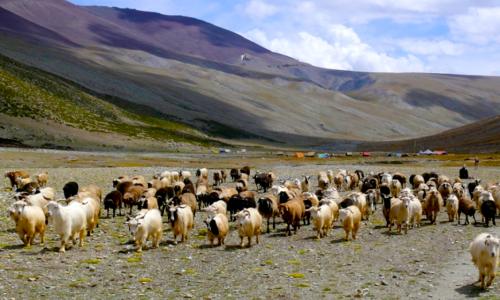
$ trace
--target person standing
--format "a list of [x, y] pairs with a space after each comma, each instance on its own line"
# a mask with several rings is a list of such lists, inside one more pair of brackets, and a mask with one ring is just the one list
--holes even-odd
[[479, 165], [479, 158], [476, 156], [474, 160], [475, 165], [475, 169], [477, 170]]
[[468, 171], [465, 164], [464, 164], [462, 168], [459, 171], [459, 178], [462, 179], [468, 179], [469, 177]]

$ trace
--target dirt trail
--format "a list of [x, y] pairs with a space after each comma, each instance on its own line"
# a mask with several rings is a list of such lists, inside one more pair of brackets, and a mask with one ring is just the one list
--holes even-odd
[[[439, 283], [436, 288], [435, 293], [432, 298], [437, 299], [462, 299], [483, 297], [487, 299], [500, 299], [500, 295], [495, 294], [496, 286], [500, 285], [497, 280], [493, 282], [493, 286], [484, 291], [479, 288], [477, 283], [473, 283], [478, 277], [478, 273], [471, 260], [471, 257], [468, 251], [459, 253], [452, 261], [450, 261], [446, 264], [443, 270], [447, 270], [440, 277]], [[484, 231], [500, 236], [500, 227], [491, 227]]]

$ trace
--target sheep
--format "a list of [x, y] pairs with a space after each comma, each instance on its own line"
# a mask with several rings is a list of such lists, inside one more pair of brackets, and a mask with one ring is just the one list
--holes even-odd
[[148, 182], [148, 189], [152, 188], [156, 190], [157, 190], [163, 187], [162, 181], [158, 179], [154, 179]]
[[401, 173], [395, 173], [392, 175], [392, 179], [394, 180], [398, 180], [403, 188], [406, 186], [407, 179], [406, 176]]
[[230, 170], [230, 175], [231, 177], [233, 182], [234, 182], [240, 178], [240, 173], [238, 169], [233, 168], [233, 169]]
[[239, 193], [235, 188], [229, 188], [225, 187], [227, 188], [222, 188], [220, 193], [219, 195], [219, 199], [228, 202], [229, 198]]
[[438, 214], [440, 210], [440, 207], [443, 206], [443, 200], [440, 194], [435, 188], [431, 188], [425, 200], [423, 207], [425, 211], [427, 218], [430, 222], [430, 224], [437, 224], [436, 219]]
[[327, 203], [318, 207], [313, 206], [306, 210], [310, 212], [313, 222], [314, 228], [317, 232], [317, 239], [327, 236], [329, 231], [332, 226], [333, 220], [333, 213], [330, 206]]
[[149, 197], [147, 197], [143, 196], [140, 200], [138, 205], [138, 209], [140, 210], [144, 209], [148, 210], [153, 209], [158, 209], [159, 211], [159, 207], [158, 203], [157, 198], [153, 196]]
[[177, 244], [177, 236], [181, 235], [181, 243], [188, 239], [189, 231], [193, 228], [194, 222], [194, 218], [193, 213], [190, 207], [184, 204], [178, 206], [174, 206], [169, 208], [169, 217], [172, 229], [173, 234], [174, 244]]
[[16, 180], [16, 185], [17, 187], [16, 192], [26, 192], [31, 194], [35, 192], [39, 189], [39, 185], [35, 182], [30, 179], [32, 178], [25, 178], [17, 177]]
[[78, 197], [71, 201], [70, 204], [76, 201], [82, 204], [85, 212], [86, 218], [86, 222], [87, 236], [90, 236], [96, 226], [99, 222], [100, 208], [100, 204], [97, 199], [93, 197], [87, 196], [89, 197], [81, 197], [83, 198]]
[[483, 215], [485, 226], [488, 227], [489, 225], [489, 221], [492, 220], [493, 225], [497, 226], [496, 225], [495, 219], [496, 213], [496, 207], [494, 199], [490, 191], [483, 191], [480, 196], [480, 204], [481, 202], [480, 209], [482, 215]]
[[390, 222], [389, 216], [391, 204], [391, 198], [392, 200], [390, 188], [387, 184], [382, 184], [379, 191], [381, 197], [383, 201], [383, 213], [384, 217], [386, 220], [386, 225], [388, 228], [389, 224], [389, 220]]
[[128, 191], [123, 194], [123, 201], [124, 205], [129, 207], [129, 214], [132, 214], [132, 206], [137, 205], [144, 191], [144, 187], [132, 185], [126, 190]]
[[178, 196], [176, 196], [172, 198], [171, 203], [175, 206], [181, 205], [182, 204], [186, 205], [190, 208], [194, 218], [195, 214], [196, 216], [197, 204], [196, 197], [194, 194], [190, 193], [185, 193]]
[[36, 206], [29, 205], [23, 201], [16, 201], [9, 210], [9, 213], [16, 224], [16, 232], [23, 243], [25, 247], [30, 247], [32, 244], [36, 234], [39, 234], [40, 238], [40, 243], [44, 245], [44, 237], [46, 226], [46, 220], [44, 211], [40, 207]]
[[181, 195], [183, 190], [185, 186], [185, 183], [182, 181], [175, 181], [173, 185], [175, 195], [179, 196], [180, 195]]
[[439, 186], [438, 190], [440, 193], [443, 199], [447, 199], [453, 192], [452, 186], [447, 180], [440, 185]]
[[461, 182], [460, 184], [459, 182], [453, 184], [452, 189], [453, 194], [454, 194], [459, 198], [465, 195], [465, 189]]
[[112, 185], [115, 189], [119, 183], [127, 181], [131, 181], [128, 176], [124, 175], [123, 175], [121, 176], [120, 176], [112, 180]]
[[267, 219], [267, 233], [271, 232], [270, 231], [270, 219], [273, 218], [273, 231], [275, 228], [275, 220], [276, 216], [279, 216], [278, 200], [277, 200], [276, 196], [275, 196], [271, 194], [267, 194], [269, 195], [265, 195], [258, 200], [257, 203], [258, 210], [262, 217], [266, 219]]
[[252, 246], [251, 245], [251, 239], [254, 235], [256, 238], [256, 244], [259, 244], [259, 236], [261, 233], [262, 221], [262, 217], [259, 213], [256, 208], [248, 208], [236, 214], [237, 222], [238, 233], [240, 238], [240, 247], [244, 247], [244, 237], [248, 237], [248, 247]]
[[249, 166], [245, 166], [241, 168], [240, 171], [241, 174], [247, 174], [245, 175], [250, 176], [250, 168]]
[[59, 252], [65, 252], [70, 238], [76, 245], [76, 235], [79, 234], [79, 247], [83, 247], [84, 243], [84, 238], [86, 230], [86, 218], [85, 211], [81, 203], [73, 201], [67, 206], [63, 206], [51, 200], [47, 205], [49, 219], [54, 223], [55, 231], [60, 237], [61, 243]]
[[344, 175], [339, 173], [335, 175], [333, 179], [333, 182], [337, 190], [341, 190], [344, 180]]
[[158, 248], [159, 244], [161, 240], [163, 231], [162, 226], [162, 220], [160, 211], [157, 209], [152, 209], [144, 212], [140, 214], [136, 218], [131, 218], [127, 216], [127, 220], [125, 224], [128, 225], [129, 231], [134, 237], [137, 252], [142, 252], [143, 248], [146, 244], [148, 239], [152, 239], [152, 248]]
[[196, 175], [199, 179], [201, 177], [204, 178], [208, 178], [208, 169], [206, 168], [201, 168], [196, 171]]
[[[469, 251], [472, 257], [472, 261], [478, 270], [479, 272], [479, 277], [478, 282], [480, 282], [482, 289], [491, 285], [496, 275], [496, 269], [499, 263], [500, 249], [500, 239], [488, 233], [481, 233], [469, 244]], [[487, 276], [488, 280], [486, 281]]]
[[28, 172], [20, 170], [16, 171], [6, 172], [4, 175], [4, 177], [9, 179], [12, 188], [14, 191], [14, 186], [17, 190], [18, 187], [16, 183], [16, 179], [19, 178], [29, 178], [30, 176]]
[[42, 189], [39, 193], [32, 195], [28, 195], [23, 199], [30, 205], [37, 206], [41, 208], [44, 212], [46, 215], [48, 211], [46, 206], [49, 202], [50, 201], [54, 200], [55, 194], [55, 193], [54, 189], [50, 187], [47, 187]]
[[228, 234], [229, 228], [228, 220], [225, 214], [218, 213], [214, 216], [208, 218], [204, 221], [207, 227], [207, 237], [209, 241], [211, 246], [213, 246], [214, 240], [216, 237], [218, 240], [218, 246], [223, 245], [225, 238]]
[[215, 171], [214, 171], [213, 175], [213, 179], [214, 183], [213, 186], [218, 186], [222, 181], [222, 175], [219, 170]]
[[309, 192], [310, 189], [309, 184], [310, 176], [304, 176], [304, 180], [302, 181], [301, 182], [301, 190], [304, 192]]
[[477, 222], [475, 218], [475, 214], [476, 208], [475, 203], [464, 195], [463, 196], [459, 198], [458, 219], [458, 223], [460, 226], [460, 217], [462, 213], [464, 213], [466, 217], [465, 223], [463, 224], [469, 224], [468, 217], [468, 216], [472, 216], [474, 220], [475, 224], [477, 224]]
[[422, 183], [413, 191], [416, 192], [416, 195], [420, 202], [423, 203], [425, 202], [425, 198], [427, 197], [427, 194], [430, 189], [425, 183]]
[[458, 215], [459, 203], [458, 197], [453, 194], [452, 194], [450, 195], [449, 195], [446, 201], [446, 206], [449, 219], [449, 222], [453, 222]]
[[261, 189], [266, 193], [268, 189], [272, 187], [273, 182], [275, 178], [275, 175], [271, 172], [267, 173], [257, 173], [254, 175], [254, 179], [257, 190], [258, 191]]
[[481, 199], [480, 197], [484, 189], [481, 185], [477, 185], [479, 186], [476, 186], [472, 194], [472, 200], [476, 203], [476, 207], [478, 207], [478, 209], [481, 205]]
[[204, 208], [204, 211], [206, 211], [210, 214], [222, 214], [226, 215], [227, 213], [227, 206], [226, 202], [222, 200], [219, 200], [215, 202]]
[[323, 199], [329, 199], [335, 201], [338, 205], [342, 199], [341, 198], [339, 193], [335, 187], [331, 187], [324, 191], [323, 192]]
[[496, 206], [499, 216], [500, 214], [500, 187], [497, 186], [496, 188], [491, 191], [494, 199], [495, 201]]
[[380, 183], [382, 184], [386, 184], [390, 186], [392, 182], [392, 175], [388, 173], [383, 173], [381, 174], [380, 175]]
[[411, 227], [412, 228], [416, 227], [420, 227], [421, 223], [422, 213], [423, 211], [421, 203], [415, 196], [411, 195], [408, 197], [410, 198], [409, 209], [409, 223]]
[[376, 190], [374, 189], [370, 189], [366, 191], [366, 198], [367, 212], [367, 216], [375, 214], [376, 210], [376, 205], [378, 197], [378, 194]]
[[359, 181], [363, 181], [363, 180], [365, 177], [365, 175], [363, 171], [358, 169], [359, 170], [355, 170], [354, 172], [358, 177]]
[[79, 195], [84, 196], [88, 196], [92, 197], [98, 201], [100, 204], [102, 200], [102, 192], [101, 188], [93, 184], [80, 188]]
[[444, 183], [447, 182], [445, 183], [449, 183], [451, 182], [449, 178], [450, 177], [448, 177], [444, 175], [439, 175], [437, 179], [438, 181], [438, 186], [440, 186]]
[[286, 234], [287, 236], [291, 235], [291, 231], [290, 226], [293, 226], [294, 232], [295, 234], [297, 231], [297, 229], [300, 229], [300, 220], [302, 220], [305, 214], [305, 208], [304, 203], [301, 198], [296, 198], [279, 205], [279, 209], [281, 216], [283, 220], [287, 225]]
[[410, 198], [406, 197], [401, 199], [393, 198], [395, 199], [391, 206], [389, 218], [390, 219], [388, 232], [391, 232], [391, 228], [394, 223], [396, 223], [398, 229], [398, 233], [402, 234], [401, 233], [402, 227], [404, 227], [404, 233], [407, 234], [409, 225], [409, 210]]
[[304, 204], [306, 211], [304, 218], [304, 225], [309, 224], [310, 224], [310, 220], [311, 216], [310, 213], [306, 210], [308, 209], [314, 206], [314, 207], [318, 207], [319, 205], [319, 201], [316, 195], [312, 193], [308, 192], [304, 192], [301, 196], [304, 203]]
[[372, 176], [368, 176], [364, 178], [361, 185], [361, 191], [362, 193], [366, 193], [368, 190], [373, 189], [375, 190], [379, 188], [379, 185], [378, 180], [376, 177]]
[[471, 198], [473, 197], [473, 193], [476, 187], [476, 186], [480, 185], [481, 179], [475, 179], [475, 180], [469, 183], [468, 182], [467, 188], [469, 192]]
[[345, 234], [345, 240], [349, 242], [349, 234], [351, 234], [353, 240], [355, 240], [361, 223], [361, 213], [357, 206], [352, 205], [346, 208], [339, 209], [339, 219], [343, 227]]
[[367, 207], [366, 196], [365, 194], [358, 192], [353, 192], [349, 194], [348, 194], [347, 198], [351, 198], [353, 201], [354, 205], [356, 205], [360, 211], [363, 220], [365, 218], [368, 219], [369, 215]]
[[172, 187], [169, 187], [165, 188], [161, 188], [155, 192], [155, 197], [157, 200], [158, 206], [161, 212], [162, 216], [163, 216], [166, 207], [167, 201], [174, 197], [174, 192]]
[[175, 171], [171, 171], [170, 173], [171, 175], [171, 179], [173, 182], [177, 182], [180, 181], [180, 176], [179, 172]]
[[104, 208], [107, 212], [107, 218], [109, 218], [109, 210], [112, 209], [113, 211], [113, 218], [115, 217], [115, 213], [116, 209], [120, 209], [118, 215], [120, 216], [122, 215], [121, 211], [122, 207], [122, 195], [119, 191], [113, 190], [105, 196], [103, 203], [104, 204]]
[[426, 181], [424, 179], [421, 175], [415, 175], [414, 179], [413, 177], [413, 182], [412, 182], [414, 190], [415, 189], [417, 189], [420, 185], [421, 184], [425, 184]]
[[350, 173], [344, 178], [349, 178], [349, 183], [348, 188], [349, 190], [353, 190], [357, 188], [359, 184], [359, 180], [360, 180], [357, 174], [355, 173]]
[[248, 190], [248, 181], [244, 179], [238, 179], [236, 183], [236, 189], [239, 193]]
[[[181, 193], [191, 193], [196, 195], [196, 189], [194, 185], [189, 178], [187, 178], [183, 180], [184, 186], [182, 189]], [[175, 187], [174, 188], [175, 190]]]
[[319, 189], [324, 190], [328, 188], [330, 181], [327, 175], [327, 172], [322, 171], [318, 173], [317, 180]]
[[198, 209], [201, 210], [202, 204], [207, 205], [208, 201], [209, 191], [210, 191], [208, 185], [198, 185], [196, 189], [196, 197], [198, 204]]
[[242, 193], [235, 195], [232, 196], [227, 203], [227, 208], [230, 213], [230, 219], [234, 221], [234, 215], [238, 212], [244, 209], [249, 208], [256, 208], [257, 206], [256, 202], [255, 201], [255, 196], [249, 192], [242, 192]]
[[392, 196], [397, 198], [398, 197], [400, 196], [400, 191], [401, 193], [402, 186], [399, 180], [395, 179], [393, 179], [390, 184], [391, 194]]
[[333, 222], [335, 222], [338, 220], [339, 216], [339, 207], [337, 203], [334, 200], [326, 198], [324, 198], [320, 201], [319, 202], [319, 206], [324, 205], [328, 205], [330, 208], [332, 212], [332, 228], [333, 226]]
[[48, 177], [49, 179], [48, 172], [46, 171], [44, 172], [39, 174], [35, 176], [36, 181], [39, 186], [42, 187], [46, 186], [48, 182]]
[[183, 170], [182, 169], [179, 173], [179, 179], [183, 181], [187, 179], [190, 179], [192, 175], [191, 172]]

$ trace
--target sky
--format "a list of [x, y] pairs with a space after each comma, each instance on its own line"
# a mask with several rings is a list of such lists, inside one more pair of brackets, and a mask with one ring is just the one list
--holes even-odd
[[74, 4], [112, 6], [157, 12], [169, 15], [182, 15], [198, 18], [235, 32], [271, 50], [320, 67], [346, 70], [384, 72], [427, 72], [500, 76], [500, 1], [496, 0], [320, 0], [313, 1], [295, 0], [100, 0], [71, 0]]

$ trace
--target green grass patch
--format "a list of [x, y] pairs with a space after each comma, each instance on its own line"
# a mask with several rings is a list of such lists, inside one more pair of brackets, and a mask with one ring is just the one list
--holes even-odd
[[288, 260], [288, 263], [292, 265], [301, 265], [301, 261], [300, 261], [296, 259], [290, 259], [292, 260]]
[[306, 288], [310, 287], [310, 284], [306, 283], [297, 283], [299, 284], [294, 284], [295, 287], [302, 288]]
[[153, 279], [148, 277], [141, 277], [143, 278], [139, 278], [138, 281], [140, 283], [144, 284], [149, 283], [153, 281]]
[[296, 279], [301, 279], [305, 278], [305, 275], [301, 273], [291, 273], [287, 275], [290, 277]]
[[269, 259], [270, 260], [266, 260], [265, 259], [264, 264], [269, 265], [273, 265], [273, 261]]
[[85, 259], [87, 260], [83, 260], [79, 263], [86, 264], [95, 265], [100, 264], [101, 260], [99, 259]]
[[300, 255], [305, 255], [307, 251], [303, 249], [299, 250], [296, 252]]

